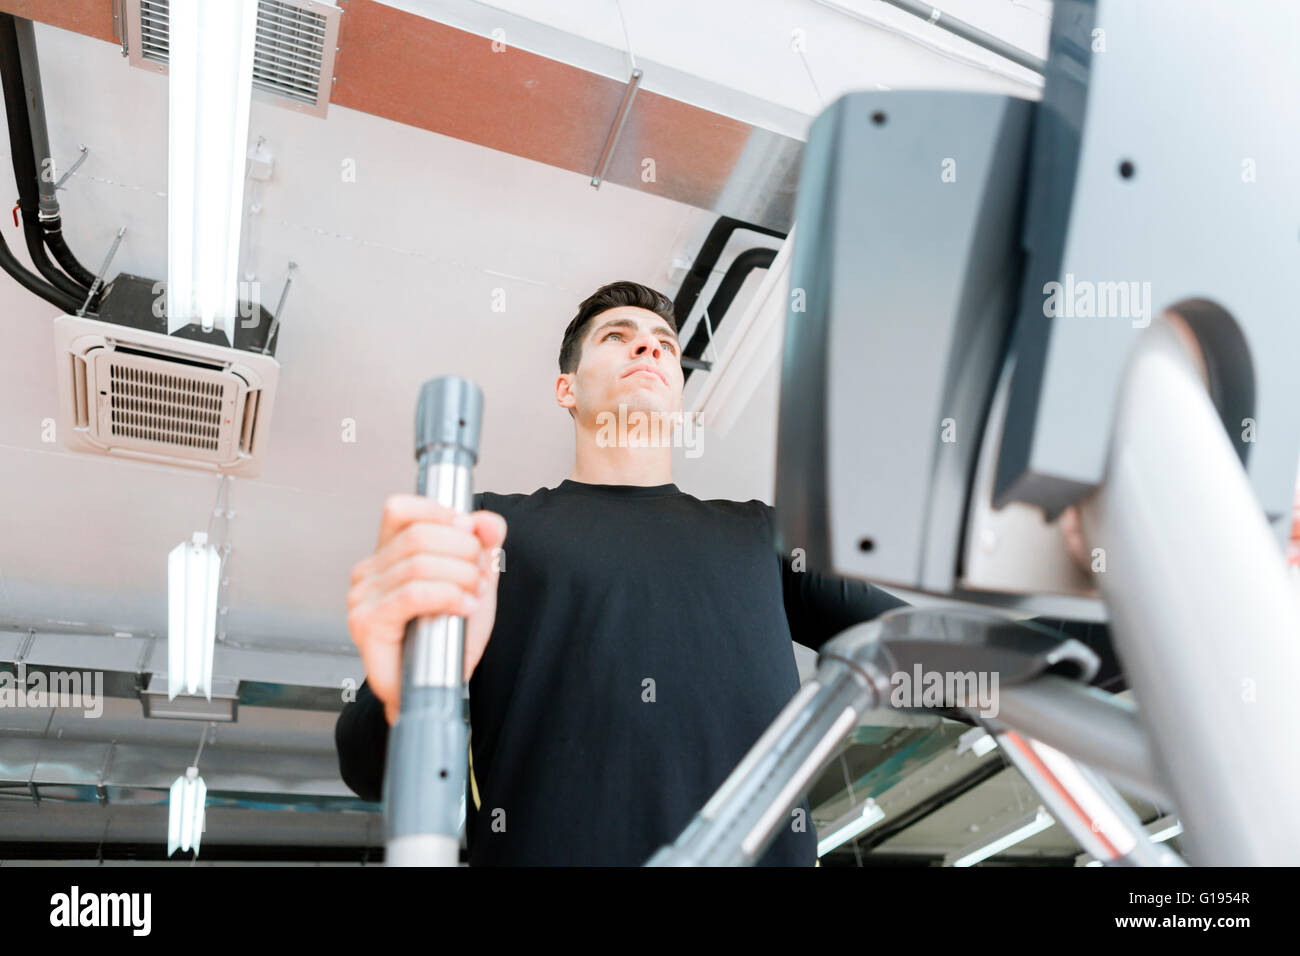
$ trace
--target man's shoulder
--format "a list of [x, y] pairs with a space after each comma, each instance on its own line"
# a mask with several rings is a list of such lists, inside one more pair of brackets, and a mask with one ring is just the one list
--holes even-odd
[[543, 487], [529, 493], [500, 493], [488, 491], [481, 491], [474, 494], [474, 508], [495, 511], [502, 513], [507, 510], [515, 510], [520, 506], [539, 501], [550, 494], [551, 489]]
[[774, 514], [774, 507], [759, 499], [740, 500], [719, 498], [711, 499], [697, 499], [696, 500], [702, 505], [730, 513], [761, 516], [767, 518]]
[[740, 500], [721, 498], [702, 499], [691, 496], [691, 501], [697, 511], [698, 518], [704, 523], [721, 531], [725, 529], [739, 530], [743, 527], [767, 537], [775, 535], [775, 512], [772, 506], [759, 499]]
[[[474, 508], [495, 511], [502, 514], [540, 506], [550, 501], [565, 499], [564, 495], [556, 496], [556, 488], [541, 487], [530, 493], [500, 493], [482, 490], [474, 495]], [[774, 515], [774, 507], [759, 499], [740, 500], [721, 498], [703, 499], [688, 493], [676, 496], [675, 500], [686, 502], [699, 509], [733, 517], [748, 517], [771, 523]], [[591, 506], [591, 500], [583, 499], [584, 506]]]

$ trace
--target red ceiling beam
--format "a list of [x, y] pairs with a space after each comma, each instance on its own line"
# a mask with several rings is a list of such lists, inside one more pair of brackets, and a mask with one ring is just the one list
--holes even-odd
[[[513, 47], [495, 53], [491, 40], [370, 0], [344, 0], [332, 103], [587, 175], [593, 174], [625, 90], [622, 82]], [[706, 208], [719, 196], [752, 130], [747, 124], [641, 89], [632, 104], [633, 120], [626, 125], [604, 179]], [[0, 0], [0, 10], [115, 44], [112, 0]], [[642, 174], [646, 158], [654, 160], [654, 181], [646, 181]]]

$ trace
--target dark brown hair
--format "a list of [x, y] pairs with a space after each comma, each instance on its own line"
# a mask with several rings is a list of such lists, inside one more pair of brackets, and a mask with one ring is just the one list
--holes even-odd
[[621, 280], [604, 285], [581, 303], [577, 313], [565, 330], [559, 355], [559, 366], [561, 373], [571, 373], [576, 371], [580, 360], [583, 337], [591, 320], [604, 311], [621, 306], [631, 306], [646, 309], [664, 318], [672, 329], [678, 330], [672, 301], [661, 292], [636, 282]]

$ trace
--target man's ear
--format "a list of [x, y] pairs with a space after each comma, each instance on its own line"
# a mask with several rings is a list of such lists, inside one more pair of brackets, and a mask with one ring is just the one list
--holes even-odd
[[574, 381], [576, 377], [573, 373], [563, 373], [557, 378], [555, 390], [557, 404], [570, 410], [571, 415], [576, 404], [576, 396], [573, 391]]

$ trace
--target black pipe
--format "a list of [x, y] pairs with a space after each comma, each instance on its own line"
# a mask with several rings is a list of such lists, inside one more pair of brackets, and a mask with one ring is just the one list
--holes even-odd
[[58, 264], [77, 282], [86, 286], [87, 290], [95, 284], [97, 277], [82, 265], [76, 258], [63, 237], [61, 216], [57, 216], [40, 219], [45, 244]]
[[39, 58], [32, 20], [18, 18], [14, 20], [19, 52], [19, 67], [24, 83], [24, 93], [29, 115], [30, 138], [34, 146], [33, 155], [37, 167], [41, 168], [42, 174], [38, 181], [39, 195], [39, 219], [47, 248], [71, 278], [88, 288], [93, 287], [96, 277], [78, 261], [69, 248], [62, 234], [62, 224], [57, 194], [58, 186], [53, 177], [44, 175], [44, 167], [50, 160], [49, 138], [45, 117]]
[[32, 273], [14, 256], [2, 234], [0, 234], [0, 266], [25, 288], [59, 308], [67, 314], [76, 314], [84, 302], [84, 298], [76, 299], [51, 285]]
[[778, 250], [765, 247], [751, 248], [737, 256], [728, 269], [706, 310], [708, 324], [702, 319], [696, 326], [693, 334], [683, 350], [683, 381], [687, 381], [694, 370], [694, 365], [688, 365], [685, 360], [701, 358], [710, 339], [709, 326], [716, 331], [750, 272], [756, 269], [769, 269]]
[[786, 233], [749, 223], [723, 215], [714, 224], [674, 300], [674, 311], [677, 327], [679, 331], [689, 317], [700, 294], [732, 234], [738, 229], [746, 229], [777, 238], [785, 239]]
[[46, 252], [44, 234], [39, 221], [39, 194], [37, 173], [21, 65], [15, 18], [10, 14], [1, 14], [0, 19], [0, 80], [3, 84], [7, 120], [9, 129], [12, 164], [18, 189], [23, 230], [29, 254], [35, 267], [49, 283], [77, 302], [74, 312], [81, 307], [89, 293], [89, 288], [78, 283], [55, 266]]

